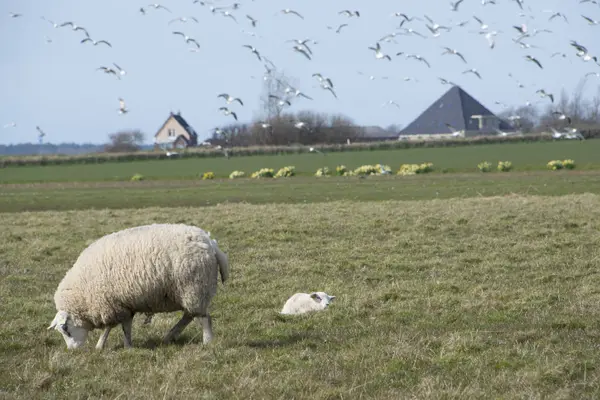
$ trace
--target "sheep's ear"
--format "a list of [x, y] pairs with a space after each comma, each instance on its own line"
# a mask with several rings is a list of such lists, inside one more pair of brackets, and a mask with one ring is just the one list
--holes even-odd
[[335, 296], [330, 296], [329, 299], [331, 301], [332, 301], [337, 297]]
[[312, 292], [314, 293], [311, 293], [310, 297], [314, 300], [318, 302], [322, 301], [321, 300], [321, 297], [316, 293]]

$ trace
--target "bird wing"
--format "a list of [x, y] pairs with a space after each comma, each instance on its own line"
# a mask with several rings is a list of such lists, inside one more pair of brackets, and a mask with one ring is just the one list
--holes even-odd
[[96, 42], [96, 45], [100, 43], [104, 43], [110, 47], [112, 47], [112, 46], [108, 41], [104, 40], [99, 40], [101, 41]]
[[461, 53], [457, 52], [456, 55], [460, 57], [465, 63], [467, 63], [465, 58], [464, 57]]
[[230, 113], [234, 118], [237, 122], [238, 119], [237, 116], [235, 112], [230, 112]]
[[186, 35], [184, 33], [177, 31], [175, 32], [171, 32], [176, 35], [180, 35], [185, 38]]
[[233, 99], [233, 101], [238, 101], [240, 104], [241, 105], [243, 106], [243, 103], [241, 99], [237, 98]]

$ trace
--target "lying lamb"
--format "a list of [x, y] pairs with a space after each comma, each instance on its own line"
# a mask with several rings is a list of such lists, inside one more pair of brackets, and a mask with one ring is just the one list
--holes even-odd
[[281, 314], [288, 314], [295, 315], [315, 311], [323, 310], [329, 306], [337, 296], [331, 296], [324, 292], [313, 292], [311, 293], [296, 293], [287, 300], [282, 309]]
[[216, 293], [219, 271], [223, 284], [228, 279], [229, 271], [228, 258], [204, 230], [197, 227], [180, 224], [154, 224], [127, 229], [104, 236], [86, 248], [59, 284], [54, 296], [57, 313], [48, 329], [54, 328], [61, 333], [69, 349], [78, 348], [84, 344], [90, 331], [99, 328], [104, 330], [95, 348], [102, 349], [112, 328], [122, 324], [125, 348], [132, 347], [131, 333], [133, 316], [137, 313], [150, 314], [183, 310], [183, 316], [164, 337], [163, 342], [168, 343], [175, 339], [196, 316], [203, 327], [203, 342], [208, 343], [213, 336], [211, 319], [208, 310], [211, 300]]

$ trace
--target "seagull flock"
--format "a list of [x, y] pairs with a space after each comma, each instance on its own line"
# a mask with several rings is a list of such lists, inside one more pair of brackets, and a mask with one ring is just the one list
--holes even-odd
[[[448, 75], [449, 66], [463, 69], [455, 78], [472, 76], [470, 83], [481, 86], [488, 79], [500, 79], [476, 68], [481, 58], [493, 57], [500, 47], [511, 49], [512, 58], [500, 60], [518, 98], [536, 97], [537, 101], [527, 100], [523, 105], [532, 105], [544, 101], [553, 108], [557, 97], [540, 83], [548, 66], [563, 62], [585, 63], [589, 69], [582, 79], [600, 78], [600, 64], [597, 56], [588, 50], [588, 44], [577, 38], [553, 34], [556, 24], [570, 25], [583, 24], [593, 30], [587, 38], [600, 37], [600, 0], [565, 0], [560, 3], [562, 10], [532, 10], [533, 0], [464, 0], [436, 2], [436, 6], [427, 8], [423, 14], [410, 15], [402, 10], [392, 10], [386, 15], [370, 15], [369, 7], [345, 9], [341, 8], [327, 17], [336, 23], [323, 26], [323, 34], [318, 38], [290, 38], [284, 30], [269, 38], [288, 48], [279, 52], [262, 50], [256, 39], [260, 37], [261, 28], [277, 18], [287, 19], [285, 24], [303, 27], [305, 32], [318, 32], [319, 24], [305, 14], [305, 5], [297, 9], [273, 7], [273, 11], [259, 15], [247, 10], [260, 0], [248, 0], [246, 4], [224, 0], [187, 0], [195, 7], [196, 15], [178, 15], [176, 8], [170, 4], [126, 5], [141, 18], [149, 18], [150, 14], [160, 15], [165, 31], [185, 45], [188, 51], [211, 57], [205, 50], [207, 41], [217, 39], [209, 32], [199, 33], [194, 26], [202, 27], [201, 18], [222, 18], [220, 25], [254, 38], [241, 45], [224, 44], [232, 52], [239, 52], [241, 71], [262, 70], [262, 80], [276, 79], [281, 85], [281, 93], [268, 93], [267, 101], [283, 111], [302, 99], [316, 103], [325, 97], [334, 102], [343, 100], [343, 94], [353, 90], [352, 82], [334, 83], [337, 79], [324, 73], [322, 60], [328, 57], [343, 57], [335, 49], [352, 47], [357, 57], [373, 59], [371, 72], [357, 71], [356, 82], [362, 76], [372, 80], [384, 79], [391, 83], [393, 77], [376, 74], [386, 65], [393, 65], [394, 75], [410, 66], [422, 68], [419, 77], [400, 76], [398, 82], [436, 81], [443, 85], [455, 85]], [[7, 15], [14, 20], [31, 18], [53, 29], [71, 30], [82, 46], [104, 47], [107, 51], [120, 44], [88, 31], [83, 23], [68, 20], [56, 22], [43, 16], [26, 15], [15, 10]], [[238, 122], [239, 107], [246, 107], [244, 101], [230, 88], [226, 88], [227, 79], [223, 78], [223, 90], [212, 95], [224, 103], [213, 111]], [[297, 78], [302, 83], [292, 85], [279, 71], [284, 71], [271, 60], [284, 60], [300, 66], [303, 76]], [[361, 34], [369, 40], [367, 45], [354, 45], [345, 38], [349, 31], [358, 30], [356, 23], [366, 18], [379, 18], [379, 22], [370, 22]], [[130, 75], [114, 59], [103, 65], [97, 65], [96, 71], [120, 80]], [[496, 8], [510, 9], [514, 19], [500, 22], [481, 16]], [[126, 116], [130, 111], [123, 96], [115, 93], [116, 114]], [[467, 46], [453, 37], [457, 31], [472, 35], [480, 45]], [[540, 77], [539, 81], [522, 83], [515, 76], [527, 69]], [[536, 45], [536, 38], [554, 35], [551, 49]], [[553, 109], [552, 116], [570, 125], [571, 119], [563, 110]], [[383, 105], [403, 110], [399, 98], [386, 100]], [[311, 129], [306, 121], [294, 120], [293, 125], [298, 129]], [[337, 63], [335, 68], [347, 71], [355, 68], [352, 63], [344, 64]], [[260, 120], [256, 125], [264, 129], [271, 129], [271, 120]], [[301, 86], [319, 89], [319, 97], [295, 86]], [[17, 122], [7, 122], [2, 128], [17, 128]], [[36, 125], [40, 142], [46, 133]], [[421, 49], [417, 52], [407, 51], [406, 47]], [[221, 128], [214, 128], [213, 132], [222, 132]], [[494, 101], [498, 105], [507, 105], [500, 101]], [[54, 42], [46, 36], [46, 43]], [[142, 108], [135, 105], [133, 112]], [[516, 121], [519, 117], [513, 116], [510, 120]]]

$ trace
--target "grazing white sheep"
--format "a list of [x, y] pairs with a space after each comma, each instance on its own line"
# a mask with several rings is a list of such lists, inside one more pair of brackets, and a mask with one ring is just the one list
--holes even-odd
[[78, 348], [84, 344], [90, 330], [105, 329], [95, 348], [102, 349], [112, 328], [120, 324], [123, 330], [125, 347], [132, 347], [131, 334], [133, 316], [137, 313], [144, 313], [148, 316], [153, 313], [183, 311], [183, 316], [165, 336], [163, 342], [168, 343], [175, 339], [196, 316], [203, 327], [203, 342], [208, 343], [213, 337], [211, 320], [208, 310], [212, 297], [216, 294], [219, 271], [223, 284], [228, 279], [229, 271], [228, 258], [204, 230], [197, 227], [180, 224], [154, 224], [127, 229], [104, 236], [87, 247], [81, 254], [59, 284], [54, 296], [57, 313], [48, 329], [54, 328], [61, 333], [69, 349]]
[[281, 314], [287, 314], [296, 315], [314, 311], [325, 310], [337, 296], [331, 296], [324, 292], [313, 292], [311, 293], [296, 293], [287, 300], [282, 309]]

